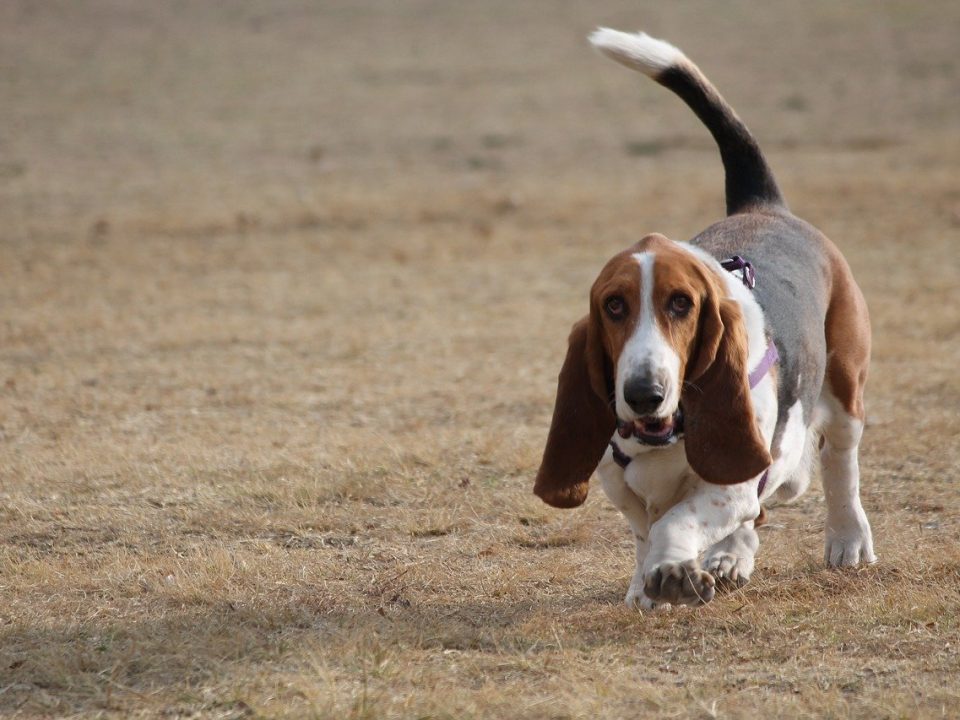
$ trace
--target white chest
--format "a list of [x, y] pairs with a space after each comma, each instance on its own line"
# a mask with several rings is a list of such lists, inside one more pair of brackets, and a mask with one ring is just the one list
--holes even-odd
[[672, 507], [685, 498], [695, 486], [697, 481], [686, 459], [684, 444], [682, 440], [672, 446], [638, 454], [624, 470], [624, 480], [632, 492], [638, 496], [646, 506], [649, 522], [654, 522]]

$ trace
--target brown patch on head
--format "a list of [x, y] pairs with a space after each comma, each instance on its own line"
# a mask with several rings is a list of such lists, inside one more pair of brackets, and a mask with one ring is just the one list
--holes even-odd
[[[591, 318], [608, 360], [608, 373], [611, 377], [623, 347], [635, 329], [641, 313], [641, 298], [646, 294], [636, 253], [650, 253], [653, 258], [653, 286], [651, 294], [652, 309], [660, 331], [680, 360], [679, 374], [681, 382], [702, 377], [716, 360], [719, 346], [727, 329], [720, 315], [721, 303], [732, 305], [727, 311], [731, 324], [730, 357], [742, 355], [746, 363], [746, 340], [738, 305], [733, 301], [724, 299], [725, 289], [721, 278], [693, 254], [661, 235], [651, 234], [629, 249], [612, 258], [597, 279], [591, 292]], [[612, 319], [606, 311], [606, 304], [612, 296], [622, 298], [627, 308], [623, 318]]]
[[[623, 348], [636, 326], [640, 316], [641, 284], [641, 268], [634, 255], [641, 250], [636, 249], [643, 241], [637, 245], [612, 257], [600, 272], [591, 289], [590, 296], [590, 319], [600, 340], [601, 346], [607, 358], [611, 387], [614, 380], [613, 373]], [[610, 310], [610, 303], [617, 300], [622, 308], [622, 317], [612, 317]]]
[[[684, 375], [689, 360], [697, 351], [699, 313], [707, 298], [720, 292], [717, 278], [701, 261], [662, 235], [650, 234], [630, 248], [614, 256], [601, 271], [591, 290], [591, 316], [608, 359], [611, 374], [627, 341], [634, 331], [641, 313], [641, 299], [645, 294], [640, 265], [635, 255], [649, 252], [654, 258], [652, 301], [654, 314], [661, 331], [681, 360], [680, 376]], [[607, 311], [610, 299], [620, 299], [624, 307], [623, 317], [615, 318]], [[682, 308], [677, 300], [687, 301], [688, 305]]]
[[704, 263], [690, 253], [671, 243], [666, 246], [657, 248], [654, 263], [654, 288], [652, 298], [656, 320], [663, 335], [680, 359], [680, 377], [684, 379], [688, 375], [699, 376], [705, 370], [707, 359], [716, 351], [714, 346], [698, 347], [703, 336], [701, 322], [702, 311], [709, 308], [722, 291], [719, 279]]

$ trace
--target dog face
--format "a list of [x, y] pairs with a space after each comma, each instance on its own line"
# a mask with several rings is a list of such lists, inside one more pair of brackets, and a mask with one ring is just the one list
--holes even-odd
[[[689, 371], [696, 378], [703, 372], [697, 360], [702, 310], [712, 313], [718, 302], [716, 282], [703, 263], [662, 236], [652, 234], [632, 248], [612, 258], [600, 273], [591, 291], [591, 315], [597, 317], [605, 353], [610, 358], [614, 376], [614, 399], [617, 418], [633, 424], [636, 435], [648, 445], [665, 445], [675, 442], [674, 424], [678, 417], [682, 388]], [[704, 355], [716, 352], [710, 337]]]
[[634, 437], [648, 446], [667, 446], [679, 441], [681, 413], [687, 458], [696, 472], [708, 481], [727, 484], [749, 480], [770, 464], [770, 456], [756, 426], [748, 388], [746, 338], [738, 303], [723, 297], [720, 277], [696, 256], [661, 235], [651, 235], [608, 261], [591, 288], [589, 315], [574, 326], [559, 383], [553, 421], [534, 491], [549, 504], [566, 508], [580, 504], [586, 497], [588, 480], [609, 443], [618, 419], [633, 426]]

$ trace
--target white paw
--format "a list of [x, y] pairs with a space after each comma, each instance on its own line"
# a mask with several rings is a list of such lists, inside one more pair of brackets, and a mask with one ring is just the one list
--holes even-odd
[[704, 604], [713, 599], [715, 592], [715, 581], [712, 575], [702, 569], [697, 560], [688, 560], [680, 563], [666, 562], [653, 566], [644, 576], [643, 593], [655, 602], [694, 606]]
[[642, 584], [632, 583], [628, 591], [625, 600], [627, 607], [631, 609], [638, 609], [644, 611], [656, 611], [661, 612], [670, 610], [672, 606], [668, 603], [660, 602], [656, 602], [645, 595]]
[[741, 556], [727, 552], [719, 552], [712, 555], [705, 560], [704, 569], [714, 577], [718, 589], [729, 590], [740, 588], [747, 584], [754, 569], [754, 560], [753, 555]]
[[874, 553], [870, 526], [865, 515], [862, 511], [857, 516], [842, 524], [834, 524], [828, 519], [826, 528], [825, 561], [829, 566], [834, 567], [854, 566], [863, 563], [872, 563], [877, 561]]

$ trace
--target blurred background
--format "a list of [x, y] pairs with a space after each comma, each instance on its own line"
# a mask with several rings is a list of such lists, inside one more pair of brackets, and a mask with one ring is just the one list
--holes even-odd
[[[343, 186], [395, 191], [399, 188], [509, 188], [532, 177], [650, 177], [700, 154], [696, 173], [719, 172], [709, 138], [689, 116], [689, 110], [661, 89], [599, 61], [585, 44], [585, 33], [598, 24], [645, 31], [673, 40], [702, 66], [754, 129], [789, 189], [794, 156], [817, 154], [828, 167], [850, 165], [851, 159], [887, 153], [932, 169], [955, 144], [960, 95], [956, 70], [958, 15], [953, 3], [731, 3], [687, 2], [665, 6], [632, 2], [361, 2], [138, 3], [134, 2], [4, 2], [2, 11], [2, 189], [8, 235], [81, 224], [178, 231], [213, 223], [266, 222], [299, 210], [320, 213]], [[695, 205], [669, 192], [688, 211]]]

